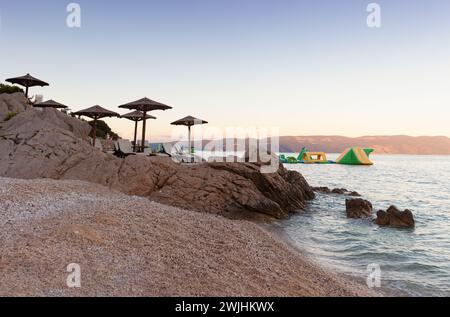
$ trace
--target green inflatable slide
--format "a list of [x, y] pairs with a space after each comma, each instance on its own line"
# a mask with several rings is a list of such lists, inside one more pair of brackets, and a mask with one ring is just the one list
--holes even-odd
[[341, 155], [336, 161], [336, 163], [340, 164], [351, 165], [373, 165], [373, 161], [370, 161], [369, 156], [374, 150], [372, 149], [364, 149], [357, 147], [353, 147], [344, 151]]

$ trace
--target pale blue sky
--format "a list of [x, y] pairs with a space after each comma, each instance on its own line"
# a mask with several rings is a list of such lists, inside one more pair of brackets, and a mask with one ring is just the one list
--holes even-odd
[[[335, 134], [352, 136], [390, 134], [431, 135], [450, 135], [450, 92], [450, 0], [400, 0], [378, 1], [382, 9], [382, 28], [370, 29], [366, 24], [366, 5], [372, 1], [353, 0], [285, 1], [269, 0], [226, 0], [102, 1], [98, 0], [78, 1], [82, 9], [82, 29], [70, 29], [65, 25], [67, 1], [56, 0], [28, 1], [0, 1], [0, 80], [28, 72], [51, 83], [51, 87], [33, 89], [31, 93], [37, 93], [70, 105], [74, 111], [98, 104], [117, 111], [117, 105], [146, 96], [173, 106], [171, 111], [153, 113], [159, 119], [150, 123], [149, 135], [154, 139], [171, 133], [170, 122], [189, 114], [204, 118], [217, 127], [241, 126], [280, 127], [280, 134], [287, 135]], [[109, 123], [125, 137], [132, 135], [131, 122], [109, 119]]]

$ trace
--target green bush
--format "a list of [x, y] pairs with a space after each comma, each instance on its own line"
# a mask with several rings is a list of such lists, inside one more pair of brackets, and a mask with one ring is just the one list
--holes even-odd
[[3, 84], [0, 84], [0, 94], [11, 94], [19, 92], [25, 92], [20, 87], [16, 86], [7, 85]]
[[18, 114], [15, 112], [8, 112], [5, 116], [4, 121], [8, 121], [10, 120]]
[[[97, 124], [96, 137], [105, 139], [107, 134], [108, 134], [113, 138], [111, 139], [116, 140], [119, 138], [118, 134], [114, 133], [108, 125], [103, 121], [98, 119]], [[89, 123], [93, 128], [93, 121], [90, 121]], [[93, 135], [93, 131], [91, 131], [91, 138]]]

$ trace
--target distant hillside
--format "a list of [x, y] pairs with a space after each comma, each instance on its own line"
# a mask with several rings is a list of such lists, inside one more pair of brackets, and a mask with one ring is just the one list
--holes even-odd
[[309, 151], [321, 151], [329, 153], [339, 153], [349, 147], [356, 146], [374, 148], [377, 154], [398, 154], [431, 155], [450, 155], [450, 138], [441, 136], [431, 137], [392, 136], [368, 136], [355, 138], [351, 138], [340, 136], [285, 136], [280, 138], [280, 152], [299, 152], [302, 146], [306, 146]]

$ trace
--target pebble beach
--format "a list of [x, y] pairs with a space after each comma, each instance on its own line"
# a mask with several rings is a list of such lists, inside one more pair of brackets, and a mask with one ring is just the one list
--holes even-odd
[[[0, 253], [0, 296], [375, 296], [366, 286], [336, 275], [314, 264], [273, 232], [256, 223], [243, 220], [231, 220], [215, 215], [185, 210], [153, 202], [146, 198], [126, 195], [99, 185], [80, 181], [39, 179], [27, 180], [0, 178], [0, 238], [2, 242]], [[69, 288], [66, 282], [68, 274], [67, 267], [71, 262], [81, 266], [81, 288]]]

